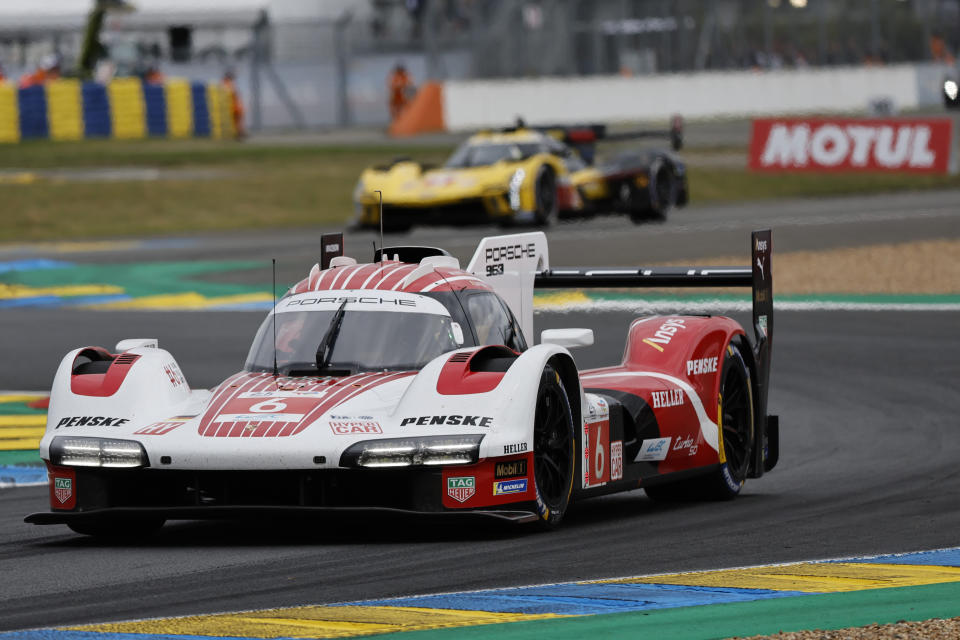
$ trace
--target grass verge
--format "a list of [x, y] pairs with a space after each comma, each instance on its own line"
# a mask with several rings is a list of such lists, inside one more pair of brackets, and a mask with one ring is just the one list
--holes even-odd
[[762, 174], [736, 168], [702, 168], [694, 166], [689, 168], [689, 180], [692, 203], [730, 203], [739, 201], [869, 194], [916, 190], [960, 188], [960, 175], [919, 175], [868, 173], [834, 174], [802, 173]]
[[[147, 141], [89, 141], [74, 143], [30, 142], [17, 145], [0, 145], [0, 172], [23, 171], [28, 179], [0, 180], [0, 200], [3, 204], [3, 223], [0, 227], [0, 242], [176, 234], [189, 232], [325, 225], [344, 225], [352, 216], [352, 190], [363, 167], [405, 154], [427, 162], [441, 161], [450, 151], [441, 147], [361, 146], [264, 146], [200, 140], [151, 140]], [[692, 204], [728, 203], [788, 197], [809, 197], [938, 188], [960, 188], [959, 176], [912, 176], [875, 174], [829, 175], [799, 174], [757, 175], [736, 167], [691, 167], [689, 173]], [[152, 181], [78, 182], [42, 174], [46, 169], [90, 169], [113, 167], [151, 167], [182, 170], [175, 178]], [[217, 171], [194, 178], [182, 172], [193, 168]]]
[[[40, 171], [30, 180], [0, 184], [0, 199], [3, 203], [4, 224], [0, 226], [0, 242], [174, 234], [186, 232], [344, 224], [352, 215], [352, 191], [362, 168], [411, 151], [387, 147], [269, 147], [205, 141], [152, 141], [133, 143], [99, 141], [87, 143], [33, 143], [17, 146], [0, 146], [0, 166], [25, 172]], [[87, 169], [112, 167], [146, 167], [218, 170], [212, 177], [193, 178], [181, 172], [176, 180], [80, 182], [44, 177], [43, 169]], [[447, 149], [417, 149], [417, 157], [430, 162], [442, 160]]]
[[365, 162], [379, 162], [400, 155], [423, 157], [425, 161], [437, 161], [449, 154], [449, 148], [420, 146], [402, 147], [393, 144], [356, 146], [338, 145], [325, 146], [244, 144], [231, 141], [192, 139], [180, 140], [150, 139], [133, 141], [113, 140], [90, 140], [74, 142], [53, 142], [45, 140], [30, 140], [15, 144], [0, 144], [0, 170], [28, 170], [140, 166], [165, 168], [202, 167], [232, 167], [248, 165], [286, 165], [321, 160], [334, 162], [362, 156]]

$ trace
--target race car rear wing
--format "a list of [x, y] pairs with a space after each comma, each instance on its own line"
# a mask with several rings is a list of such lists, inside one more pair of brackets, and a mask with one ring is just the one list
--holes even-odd
[[555, 267], [537, 271], [534, 278], [534, 288], [587, 288], [610, 287], [630, 288], [671, 287], [750, 287], [752, 291], [752, 316], [754, 335], [754, 358], [757, 369], [758, 406], [765, 412], [767, 401], [773, 333], [773, 299], [771, 266], [772, 248], [772, 230], [755, 230], [751, 236], [751, 265], [736, 267]]
[[621, 141], [646, 138], [670, 138], [672, 150], [678, 151], [682, 148], [683, 140], [683, 119], [678, 115], [674, 115], [671, 120], [670, 129], [638, 129], [609, 132], [606, 125], [567, 126], [554, 128], [546, 127], [540, 128], [546, 130], [563, 130], [564, 141], [573, 144], [584, 142], [609, 141]]
[[673, 151], [679, 151], [683, 145], [683, 119], [677, 114], [671, 120], [670, 129], [638, 129], [609, 132], [607, 125], [601, 124], [569, 125], [551, 125], [534, 127], [576, 149], [587, 163], [592, 164], [594, 159], [596, 143], [600, 141], [614, 142], [648, 138], [669, 138]]

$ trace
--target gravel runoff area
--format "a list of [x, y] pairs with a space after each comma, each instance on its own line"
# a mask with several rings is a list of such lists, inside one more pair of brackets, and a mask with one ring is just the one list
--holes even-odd
[[[960, 293], [960, 244], [960, 239], [945, 239], [816, 251], [801, 251], [773, 254], [775, 291], [779, 294], [869, 293], [874, 294], [951, 294]], [[667, 264], [698, 266], [702, 265], [735, 264], [743, 262], [743, 256], [728, 256], [699, 260], [681, 260]]]
[[737, 637], [728, 640], [955, 640], [960, 637], [960, 617], [949, 619], [933, 619], [916, 622], [901, 622], [883, 625], [875, 624], [862, 627], [833, 630], [816, 630], [789, 632], [781, 632], [773, 635], [753, 636], [746, 638]]

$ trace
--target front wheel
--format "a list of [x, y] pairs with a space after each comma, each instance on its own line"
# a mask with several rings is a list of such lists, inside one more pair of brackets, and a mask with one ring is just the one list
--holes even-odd
[[570, 403], [556, 370], [547, 365], [542, 374], [537, 396], [534, 423], [534, 482], [539, 523], [543, 528], [552, 529], [559, 525], [569, 505], [573, 485], [575, 462], [575, 443], [573, 419]]
[[[405, 220], [393, 221], [385, 218], [383, 225], [383, 233], [394, 233], [399, 234], [408, 233], [414, 227], [413, 223]], [[379, 229], [379, 226], [370, 227], [375, 230]]]
[[555, 173], [547, 166], [542, 166], [538, 171], [535, 187], [535, 200], [534, 222], [536, 226], [548, 226], [557, 219], [559, 205], [557, 194], [557, 183]]

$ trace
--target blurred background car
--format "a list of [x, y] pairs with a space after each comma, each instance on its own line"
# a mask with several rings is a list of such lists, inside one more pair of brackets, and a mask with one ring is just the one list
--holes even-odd
[[676, 118], [672, 131], [626, 131], [609, 135], [605, 125], [571, 127], [551, 126], [532, 128], [519, 121], [517, 126], [497, 131], [482, 131], [471, 136], [456, 149], [442, 167], [434, 167], [401, 157], [386, 165], [370, 167], [362, 173], [354, 192], [357, 227], [378, 227], [382, 194], [385, 230], [404, 231], [416, 224], [448, 224], [457, 225], [494, 222], [500, 225], [527, 224], [546, 226], [561, 216], [614, 212], [625, 213], [637, 222], [649, 219], [664, 220], [671, 207], [687, 203], [688, 189], [684, 163], [666, 150], [629, 150], [620, 152], [603, 162], [594, 165], [596, 141], [608, 138], [619, 140], [655, 136], [672, 137], [675, 149], [680, 147], [682, 136], [680, 120]]

